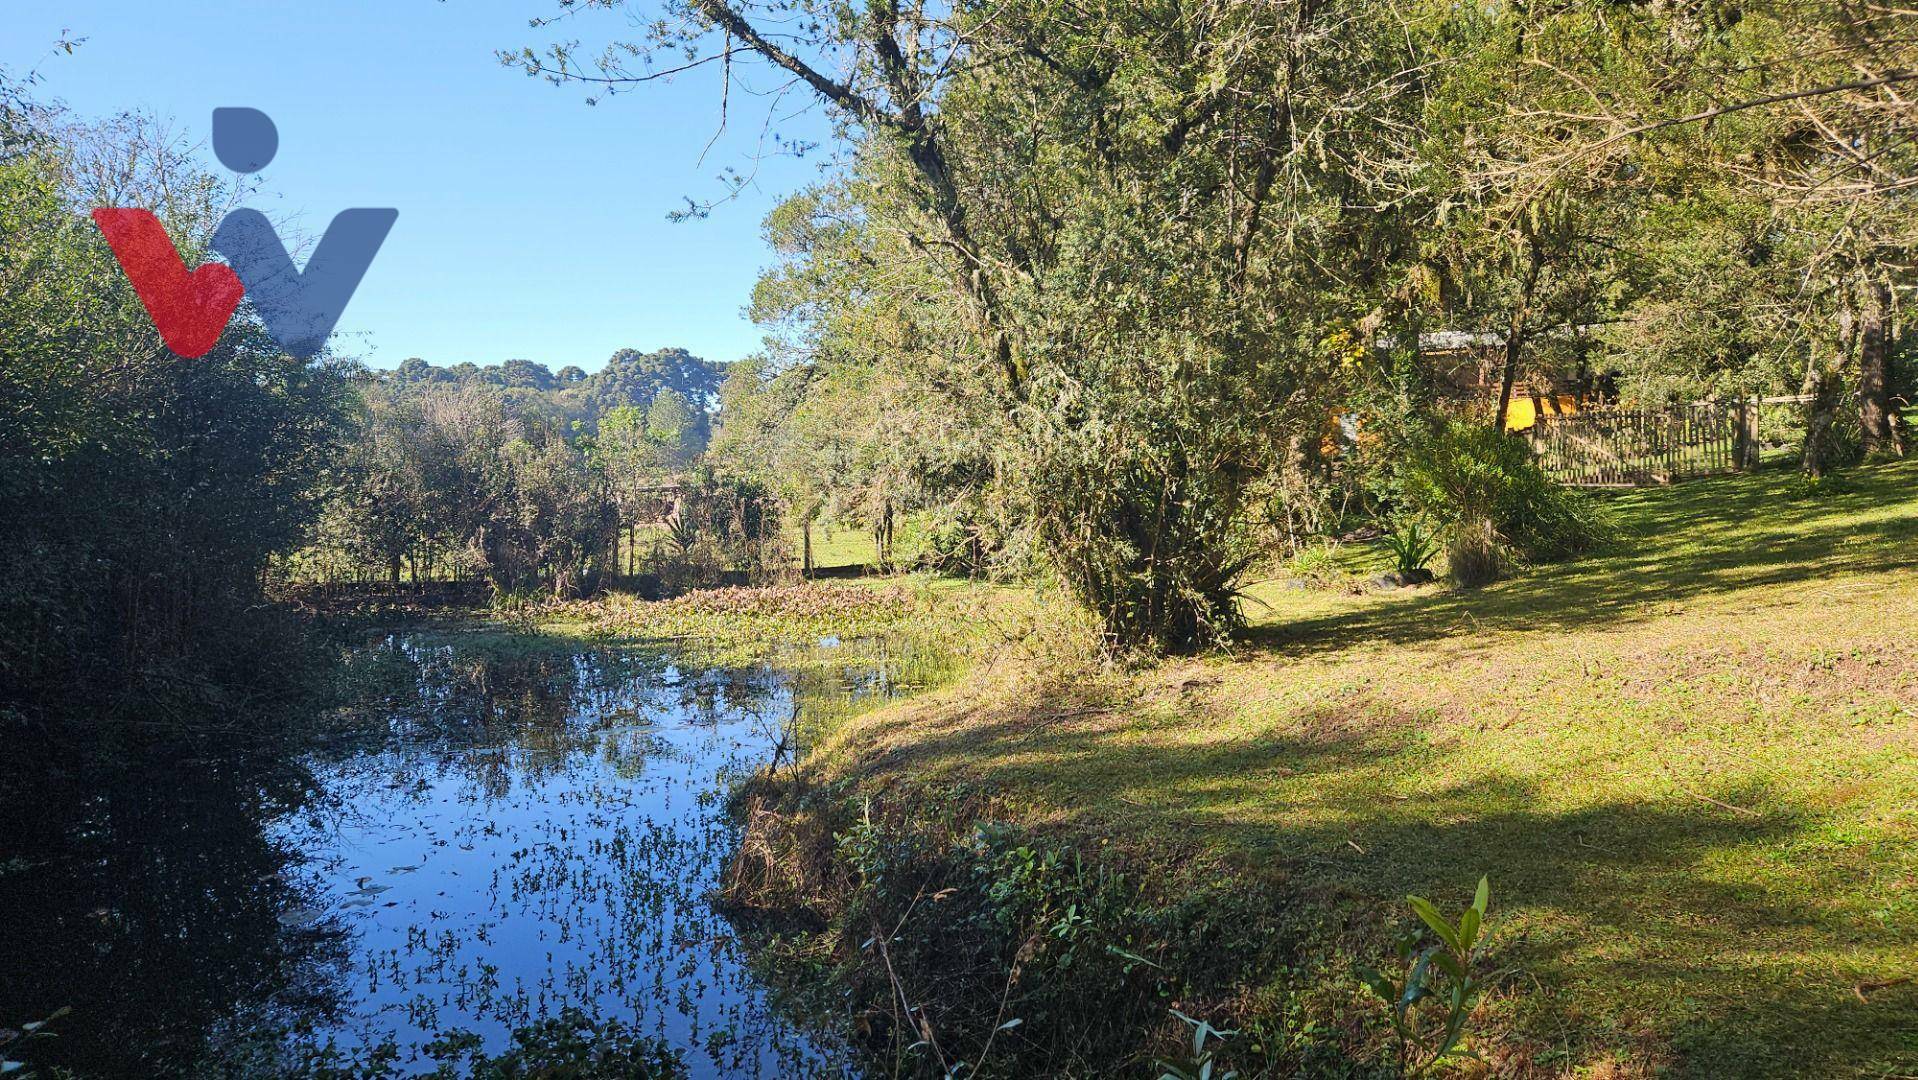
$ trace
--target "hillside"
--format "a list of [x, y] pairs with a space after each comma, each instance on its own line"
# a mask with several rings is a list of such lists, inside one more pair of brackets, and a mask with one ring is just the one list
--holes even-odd
[[1613, 503], [1625, 536], [1608, 554], [1461, 595], [1440, 587], [1365, 597], [1261, 585], [1250, 639], [1234, 657], [1182, 662], [1076, 684], [998, 676], [856, 721], [824, 756], [865, 783], [983, 781], [1031, 822], [1159, 852], [1208, 850], [1263, 882], [1275, 899], [1300, 894], [1375, 921], [1410, 891], [1458, 905], [1482, 872], [1492, 878], [1501, 985], [1482, 1018], [1505, 1072], [1638, 1074], [1663, 1066], [1699, 1076], [1909, 1075], [1918, 1062], [1918, 842], [1918, 464], [1851, 473], [1843, 491], [1811, 494], [1796, 476], [1772, 472], [1625, 495]]

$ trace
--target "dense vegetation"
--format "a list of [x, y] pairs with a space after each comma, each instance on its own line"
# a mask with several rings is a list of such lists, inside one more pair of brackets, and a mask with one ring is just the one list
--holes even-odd
[[[88, 127], [31, 100], [23, 86], [0, 87], [0, 456], [0, 630], [0, 663], [10, 709], [151, 696], [182, 700], [299, 692], [304, 666], [291, 624], [261, 600], [272, 578], [485, 576], [499, 592], [542, 590], [566, 596], [617, 570], [620, 531], [680, 505], [687, 520], [703, 513], [713, 536], [739, 516], [754, 539], [761, 528], [754, 495], [688, 472], [705, 449], [723, 370], [682, 350], [619, 351], [594, 375], [521, 361], [437, 368], [415, 359], [380, 374], [331, 356], [307, 364], [283, 354], [246, 306], [208, 357], [187, 362], [167, 351], [86, 210], [97, 205], [153, 207], [191, 265], [202, 260], [212, 230], [240, 193], [195, 170], [186, 143], [137, 116]], [[716, 565], [735, 550], [680, 552]], [[682, 485], [657, 508], [661, 486]]]
[[[1903, 410], [1918, 384], [1918, 338], [1901, 317], [1917, 278], [1917, 12], [1831, 0], [1530, 4], [1291, 0], [1023, 0], [952, 6], [900, 0], [563, 0], [569, 27], [611, 9], [641, 29], [588, 61], [574, 44], [508, 57], [534, 74], [619, 88], [711, 62], [730, 90], [815, 99], [835, 121], [839, 157], [763, 223], [776, 260], [750, 301], [767, 345], [737, 365], [623, 349], [598, 373], [519, 360], [371, 372], [343, 357], [288, 358], [246, 307], [204, 359], [167, 353], [86, 211], [100, 205], [153, 207], [192, 265], [239, 191], [197, 171], [179, 140], [137, 117], [84, 126], [0, 80], [0, 736], [56, 783], [0, 773], [1, 870], [58, 864], [88, 876], [45, 814], [153, 816], [131, 792], [154, 768], [217, 760], [179, 747], [271, 729], [269, 702], [312, 689], [285, 597], [451, 581], [619, 637], [778, 627], [755, 644], [897, 628], [917, 607], [858, 587], [712, 593], [644, 606], [626, 596], [793, 575], [822, 520], [866, 529], [885, 569], [909, 526], [927, 568], [1055, 586], [1074, 607], [1010, 631], [989, 604], [947, 620], [1018, 645], [1058, 635], [980, 682], [848, 724], [788, 779], [753, 790], [766, 874], [736, 899], [806, 908], [807, 927], [769, 950], [808, 978], [835, 964], [872, 1042], [903, 1072], [1002, 1055], [1067, 1073], [1141, 1064], [1178, 1004], [1245, 1024], [1226, 1049], [1201, 1026], [1189, 1066], [1364, 1072], [1393, 1057], [1351, 962], [1388, 956], [1379, 897], [1465, 887], [1488, 869], [1511, 900], [1496, 991], [1477, 1015], [1504, 1068], [1903, 1075], [1911, 1070], [1911, 649], [1860, 610], [1909, 625], [1913, 470]], [[1788, 396], [1790, 423], [1766, 436], [1810, 477], [1768, 473], [1601, 501], [1558, 485], [1506, 425], [1514, 401], [1649, 404]], [[236, 839], [206, 826], [250, 799], [261, 820], [300, 803], [300, 779], [224, 772], [215, 810], [173, 822], [208, 846], [158, 851], [273, 878], [232, 853], [266, 848], [252, 818]], [[611, 1071], [664, 1052], [630, 1031], [602, 1045], [561, 1020], [503, 1058], [468, 1063], [512, 1075], [561, 1038]], [[1320, 539], [1377, 536], [1399, 584], [1443, 561], [1458, 590], [1364, 591]], [[1337, 590], [1268, 590], [1253, 571], [1286, 554]], [[1092, 847], [1110, 833], [1139, 843], [1123, 882]], [[1157, 666], [1108, 664], [1116, 652], [1206, 654]], [[1584, 560], [1484, 591], [1517, 564]], [[876, 778], [927, 803], [867, 802]], [[806, 890], [779, 876], [809, 858], [822, 876]], [[1033, 841], [1031, 824], [1092, 830]], [[310, 751], [288, 722], [281, 758]]]
[[46, 704], [122, 696], [164, 700], [200, 697], [212, 686], [271, 694], [283, 665], [258, 663], [277, 619], [259, 607], [261, 576], [269, 556], [297, 544], [314, 507], [313, 494], [341, 434], [349, 393], [345, 372], [334, 362], [301, 363], [284, 355], [245, 308], [210, 355], [189, 363], [167, 351], [85, 209], [100, 204], [150, 206], [195, 263], [234, 193], [193, 169], [184, 147], [150, 124], [130, 119], [84, 128], [27, 100], [18, 88], [0, 81], [0, 462], [0, 683], [7, 687], [0, 716]]
[[[507, 57], [535, 74], [621, 89], [685, 64], [723, 61], [728, 85], [814, 94], [836, 118], [846, 149], [839, 167], [768, 218], [767, 235], [783, 262], [760, 283], [753, 310], [776, 331], [768, 350], [729, 379], [720, 447], [804, 514], [821, 505], [862, 515], [882, 536], [903, 509], [931, 512], [954, 565], [1045, 568], [1102, 620], [1113, 643], [1179, 649], [1226, 636], [1242, 622], [1236, 592], [1266, 520], [1324, 527], [1407, 509], [1400, 468], [1445, 425], [1447, 374], [1415, 345], [1428, 330], [1480, 331], [1499, 355], [1480, 411], [1498, 419], [1513, 396], [1615, 391], [1640, 403], [1728, 394], [1810, 396], [1800, 449], [1814, 474], [1855, 455], [1902, 452], [1896, 403], [1909, 380], [1895, 338], [1894, 299], [1910, 278], [1912, 142], [1910, 14], [1817, 0], [1639, 6], [1592, 0], [1556, 5], [1178, 3], [844, 4], [807, 0], [601, 1], [646, 30], [593, 56], [577, 43]], [[1441, 525], [1464, 555], [1495, 542], [1482, 515], [1457, 507]], [[1373, 433], [1377, 447], [1353, 446], [1338, 431]]]
[[[690, 0], [584, 65], [571, 45], [514, 59], [548, 77], [644, 82], [657, 56], [724, 57], [728, 81], [769, 71], [823, 100], [843, 137], [841, 160], [765, 222], [779, 264], [758, 285], [751, 312], [770, 330], [765, 352], [728, 370], [676, 350], [619, 353], [596, 374], [520, 361], [438, 368], [414, 358], [381, 375], [287, 360], [244, 315], [209, 363], [182, 365], [160, 350], [79, 209], [106, 201], [153, 204], [191, 252], [234, 194], [190, 170], [175, 145], [133, 120], [86, 132], [6, 93], [8, 477], [8, 667], [31, 683], [84, 656], [126, 669], [185, 661], [199, 621], [246, 609], [270, 554], [296, 578], [484, 576], [497, 592], [577, 593], [675, 560], [683, 584], [787, 563], [779, 538], [824, 517], [869, 528], [885, 566], [902, 519], [923, 529], [930, 564], [970, 574], [1049, 575], [1102, 622], [1111, 645], [1177, 651], [1228, 638], [1240, 625], [1243, 575], [1274, 548], [1366, 523], [1444, 540], [1461, 583], [1488, 580], [1505, 564], [1588, 549], [1605, 527], [1496, 434], [1514, 397], [1636, 400], [1798, 393], [1808, 401], [1796, 441], [1808, 472], [1905, 448], [1900, 409], [1913, 375], [1896, 303], [1911, 271], [1907, 16], [1814, 1], [1679, 8], [1398, 5], [1335, 11], [1310, 3], [920, 5]], [[1421, 343], [1442, 328], [1498, 353], [1489, 385], [1471, 387]]]
[[359, 372], [352, 426], [341, 444], [339, 466], [329, 477], [323, 512], [311, 541], [282, 566], [294, 579], [332, 582], [377, 577], [389, 584], [482, 575], [498, 593], [543, 592], [566, 598], [637, 570], [636, 528], [670, 517], [685, 526], [674, 566], [695, 560], [697, 542], [739, 541], [718, 555], [738, 555], [767, 531], [756, 492], [719, 484], [694, 469], [706, 447], [722, 369], [677, 348], [645, 354], [623, 349], [591, 377], [572, 366], [557, 374], [523, 359], [483, 368], [468, 363], [441, 369], [414, 359], [389, 372]]

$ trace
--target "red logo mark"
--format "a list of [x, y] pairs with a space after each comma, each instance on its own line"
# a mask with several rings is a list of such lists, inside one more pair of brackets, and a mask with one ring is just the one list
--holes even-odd
[[164, 228], [152, 212], [142, 209], [95, 209], [92, 214], [170, 351], [190, 360], [206, 355], [217, 343], [242, 298], [244, 287], [233, 269], [221, 263], [206, 263], [190, 273]]

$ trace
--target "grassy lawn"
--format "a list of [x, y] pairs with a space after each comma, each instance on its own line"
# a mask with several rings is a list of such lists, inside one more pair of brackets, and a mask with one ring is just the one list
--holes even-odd
[[1030, 819], [1175, 850], [1200, 844], [1286, 895], [1378, 913], [1412, 891], [1458, 906], [1481, 873], [1490, 874], [1502, 987], [1481, 1023], [1499, 1034], [1495, 1056], [1510, 1073], [1894, 1076], [1918, 1074], [1917, 984], [1918, 924], [1918, 462], [1853, 472], [1847, 491], [1810, 496], [1785, 472], [1705, 481], [1614, 498], [1625, 539], [1605, 556], [1536, 571], [1471, 595], [1439, 587], [1363, 596], [1259, 586], [1253, 631], [1236, 654], [1067, 683], [992, 678], [862, 718], [843, 732], [829, 760], [875, 777], [992, 780]]
[[[877, 556], [876, 547], [870, 532], [855, 525], [816, 523], [812, 530], [812, 548], [815, 567], [822, 570], [849, 567], [864, 567], [872, 565]], [[788, 529], [788, 542], [793, 552], [794, 566], [799, 564], [803, 550], [799, 529]]]

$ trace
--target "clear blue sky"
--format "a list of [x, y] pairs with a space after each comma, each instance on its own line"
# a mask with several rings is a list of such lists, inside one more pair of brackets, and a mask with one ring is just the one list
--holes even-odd
[[[723, 192], [715, 177], [727, 164], [751, 171], [764, 117], [760, 102], [735, 95], [730, 133], [699, 163], [718, 121], [718, 73], [703, 70], [587, 105], [584, 86], [556, 87], [499, 65], [494, 50], [576, 37], [589, 46], [631, 31], [622, 16], [595, 11], [544, 31], [529, 28], [529, 18], [558, 11], [555, 0], [224, 0], [186, 5], [154, 0], [6, 0], [0, 27], [0, 65], [16, 77], [37, 70], [39, 98], [62, 101], [81, 118], [139, 109], [170, 119], [197, 141], [208, 141], [214, 106], [253, 106], [273, 116], [281, 135], [278, 156], [259, 176], [268, 190], [255, 206], [316, 236], [339, 208], [398, 207], [399, 221], [345, 314], [335, 346], [383, 368], [415, 355], [440, 365], [520, 358], [597, 370], [615, 349], [682, 346], [713, 360], [734, 360], [756, 348], [760, 334], [741, 313], [758, 271], [770, 258], [759, 236], [760, 220], [781, 196], [816, 179], [824, 148], [805, 160], [780, 157], [758, 162], [754, 187], [704, 220], [673, 224], [666, 217], [687, 195], [706, 200]], [[824, 142], [825, 118], [816, 112], [776, 125], [783, 134]], [[48, 55], [63, 34], [86, 39], [72, 55]]]

